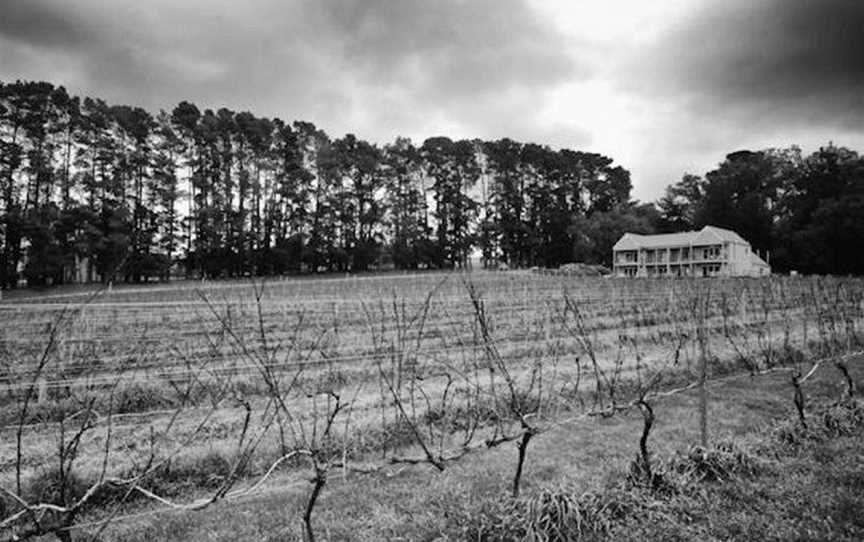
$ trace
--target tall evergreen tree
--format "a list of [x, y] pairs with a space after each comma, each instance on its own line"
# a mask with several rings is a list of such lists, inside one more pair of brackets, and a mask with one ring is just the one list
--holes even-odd
[[421, 155], [426, 172], [432, 180], [435, 208], [434, 212], [436, 241], [434, 261], [438, 267], [465, 266], [474, 240], [473, 224], [476, 220], [479, 205], [469, 194], [469, 190], [476, 185], [480, 172], [475, 146], [473, 142], [467, 140], [453, 141], [445, 137], [428, 138], [421, 147]]

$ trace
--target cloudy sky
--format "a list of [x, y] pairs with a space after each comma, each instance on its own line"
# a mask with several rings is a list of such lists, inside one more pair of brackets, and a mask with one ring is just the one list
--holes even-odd
[[654, 200], [686, 171], [702, 173], [714, 167], [728, 151], [800, 144], [806, 152], [830, 141], [864, 151], [864, 0], [59, 0], [0, 0], [0, 80], [31, 79], [63, 84], [72, 92], [157, 110], [187, 99], [203, 107], [227, 107], [290, 120], [310, 120], [335, 137], [349, 132], [381, 144], [403, 134], [419, 142], [432, 135], [491, 139], [503, 137], [607, 154], [632, 171], [636, 199]]

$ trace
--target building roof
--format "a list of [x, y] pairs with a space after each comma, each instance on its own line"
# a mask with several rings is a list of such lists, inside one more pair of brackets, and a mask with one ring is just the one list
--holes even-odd
[[709, 232], [719, 237], [723, 240], [733, 243], [750, 244], [734, 231], [712, 226], [706, 226], [698, 233], [702, 234], [706, 232]]
[[698, 232], [679, 232], [681, 233], [650, 235], [645, 235], [629, 233], [625, 233], [613, 247], [614, 250], [636, 250], [640, 248], [652, 248], [684, 245], [688, 245]]
[[751, 265], [758, 267], [768, 268], [770, 272], [770, 265], [764, 260], [760, 256], [753, 252], [750, 252], [750, 261]]
[[740, 244], [749, 244], [735, 232], [712, 226], [705, 226], [702, 230], [682, 232], [669, 234], [645, 235], [630, 233], [625, 233], [613, 247], [614, 251], [629, 250], [637, 250], [641, 248], [659, 248], [694, 245], [707, 245], [725, 242]]

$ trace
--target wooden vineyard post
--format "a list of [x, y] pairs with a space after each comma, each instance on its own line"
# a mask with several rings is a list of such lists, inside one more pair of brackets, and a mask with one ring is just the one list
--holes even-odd
[[706, 323], [708, 303], [707, 296], [705, 300], [700, 300], [698, 328], [697, 332], [699, 345], [699, 406], [700, 428], [700, 443], [703, 449], [708, 449], [708, 402], [706, 382], [707, 381], [708, 363], [706, 328]]
[[44, 377], [40, 377], [37, 381], [36, 385], [37, 387], [37, 404], [41, 406], [47, 403], [48, 398], [47, 387], [47, 382]]
[[699, 404], [700, 426], [700, 434], [701, 446], [707, 450], [708, 440], [707, 413], [708, 407], [708, 402], [706, 385], [707, 375], [707, 357], [705, 353], [704, 338], [700, 342], [700, 372], [699, 381], [700, 399]]
[[553, 310], [548, 306], [543, 317], [544, 336], [545, 342], [544, 347], [544, 351], [549, 351], [552, 337], [551, 329], [553, 322], [552, 315], [551, 311]]

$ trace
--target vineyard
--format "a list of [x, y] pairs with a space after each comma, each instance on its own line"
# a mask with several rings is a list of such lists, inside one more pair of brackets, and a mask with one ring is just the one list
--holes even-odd
[[650, 486], [660, 478], [651, 451], [651, 433], [664, 402], [695, 392], [700, 444], [708, 449], [719, 421], [711, 418], [706, 391], [742, 378], [758, 393], [760, 378], [784, 377], [790, 408], [804, 429], [811, 420], [807, 388], [818, 379], [835, 381], [845, 397], [852, 398], [864, 340], [864, 281], [855, 278], [775, 277], [770, 279], [616, 280], [535, 274], [517, 271], [200, 282], [17, 294], [0, 305], [0, 541], [51, 535], [61, 540], [99, 539], [128, 522], [155, 522], [160, 514], [180, 514], [298, 491], [302, 505], [286, 508], [287, 536], [312, 541], [323, 532], [315, 511], [336, 478], [384, 485], [409, 471], [427, 481], [487, 454], [508, 456], [508, 465], [497, 473], [515, 500], [531, 482], [532, 453], [543, 438], [559, 438], [576, 422], [636, 415], [639, 429], [632, 436], [636, 475]]

